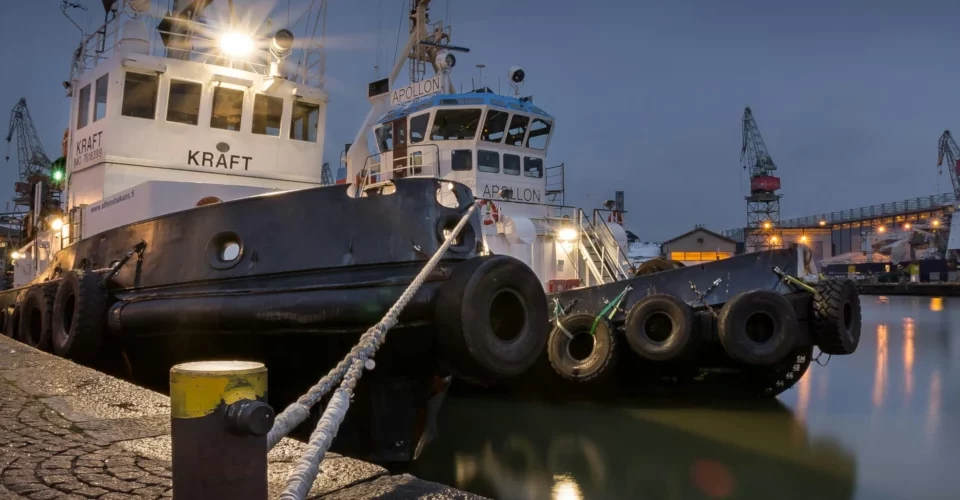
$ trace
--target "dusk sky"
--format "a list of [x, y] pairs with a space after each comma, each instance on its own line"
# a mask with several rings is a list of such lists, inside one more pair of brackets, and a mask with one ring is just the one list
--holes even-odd
[[[953, 1], [894, 2], [889, 0], [780, 2], [743, 0], [667, 2], [540, 0], [434, 0], [432, 19], [450, 18], [454, 43], [472, 49], [459, 57], [453, 79], [469, 90], [478, 63], [485, 64], [485, 84], [496, 90], [510, 65], [522, 65], [528, 77], [523, 93], [558, 119], [547, 164], [567, 164], [567, 204], [597, 207], [618, 189], [626, 191], [627, 227], [645, 240], [665, 240], [701, 223], [717, 231], [745, 224], [746, 173], [739, 166], [743, 106], [750, 105], [783, 181], [782, 218], [808, 215], [950, 191], [949, 176], [936, 174], [937, 140], [944, 129], [960, 128], [960, 28], [960, 3]], [[0, 1], [0, 49], [5, 65], [0, 74], [0, 128], [5, 138], [8, 110], [24, 96], [51, 160], [59, 156], [60, 139], [67, 124], [68, 102], [61, 87], [81, 33], [59, 13], [60, 0]], [[343, 145], [351, 141], [367, 112], [366, 85], [393, 65], [402, 0], [329, 0], [327, 86], [330, 95], [325, 157], [335, 168]], [[240, 10], [259, 4], [257, 17], [272, 9], [276, 24], [287, 17], [287, 0], [234, 0]], [[103, 14], [100, 0], [74, 0], [89, 7], [72, 13], [82, 27], [92, 29]], [[0, 192], [6, 200], [18, 173], [12, 157], [0, 175]], [[292, 18], [298, 17], [310, 0], [290, 0]]]

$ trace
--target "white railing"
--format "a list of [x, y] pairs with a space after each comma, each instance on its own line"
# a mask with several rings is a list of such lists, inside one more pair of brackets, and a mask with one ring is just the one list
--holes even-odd
[[418, 149], [408, 155], [390, 160], [391, 168], [383, 169], [383, 163], [381, 159], [384, 153], [379, 153], [368, 156], [361, 171], [360, 182], [357, 188], [357, 193], [362, 193], [368, 186], [396, 178], [423, 177], [440, 178], [440, 159], [439, 146], [431, 145], [416, 146], [408, 147], [408, 151], [412, 149]]
[[[226, 26], [218, 26], [203, 19], [197, 21], [160, 16], [149, 13], [138, 13], [130, 9], [125, 2], [121, 2], [123, 9], [94, 32], [84, 38], [74, 55], [70, 79], [75, 79], [116, 53], [124, 36], [140, 36], [134, 33], [126, 34], [122, 29], [129, 20], [141, 20], [147, 27], [147, 55], [200, 62], [220, 66], [240, 69], [264, 75], [268, 75], [271, 59], [268, 49], [271, 39], [262, 36], [250, 35], [256, 48], [248, 57], [226, 57], [220, 50], [219, 38], [230, 29]], [[294, 50], [287, 58], [297, 70], [281, 76], [309, 86], [322, 87], [323, 81], [324, 61], [322, 44], [314, 40], [296, 40]]]

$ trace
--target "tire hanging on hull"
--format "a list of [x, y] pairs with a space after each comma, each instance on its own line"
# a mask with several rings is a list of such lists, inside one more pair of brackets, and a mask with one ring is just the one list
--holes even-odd
[[719, 317], [718, 333], [723, 349], [734, 359], [751, 365], [770, 365], [783, 359], [792, 349], [799, 334], [799, 323], [792, 305], [781, 294], [767, 290], [755, 290], [737, 294], [724, 305]]
[[640, 356], [651, 361], [670, 361], [681, 357], [687, 353], [694, 339], [693, 328], [693, 313], [689, 306], [674, 296], [665, 294], [654, 294], [643, 298], [631, 307], [627, 314], [624, 327], [627, 341], [633, 351]]
[[21, 311], [19, 321], [19, 331], [22, 341], [30, 346], [43, 351], [50, 352], [51, 340], [53, 304], [57, 287], [56, 281], [32, 286], [28, 291], [21, 305]]
[[101, 283], [101, 276], [93, 271], [72, 270], [65, 275], [58, 286], [53, 305], [52, 328], [51, 332], [53, 352], [59, 356], [75, 360], [89, 360], [97, 354], [102, 344], [105, 326], [106, 304], [107, 294]]
[[547, 344], [547, 354], [550, 365], [559, 376], [567, 380], [578, 382], [586, 382], [601, 378], [612, 371], [616, 350], [616, 332], [610, 324], [602, 319], [598, 321], [592, 314], [578, 313], [566, 317], [551, 331]]
[[857, 349], [861, 334], [861, 306], [856, 287], [850, 279], [841, 280], [822, 280], [816, 286], [816, 293], [814, 301], [814, 329], [818, 345], [823, 353], [842, 355], [851, 354]]

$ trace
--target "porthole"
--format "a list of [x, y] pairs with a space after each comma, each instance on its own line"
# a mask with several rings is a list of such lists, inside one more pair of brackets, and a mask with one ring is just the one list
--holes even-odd
[[222, 270], [231, 268], [237, 265], [242, 259], [244, 251], [243, 243], [239, 235], [232, 231], [223, 231], [212, 237], [207, 246], [206, 250], [208, 262], [213, 268]]

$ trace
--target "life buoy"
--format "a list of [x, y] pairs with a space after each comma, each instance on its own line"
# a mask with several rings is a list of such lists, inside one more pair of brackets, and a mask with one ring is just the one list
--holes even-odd
[[607, 223], [616, 223], [623, 226], [623, 217], [621, 212], [616, 211], [612, 211], [608, 216]]
[[495, 203], [489, 200], [480, 200], [479, 207], [482, 211], [482, 220], [484, 225], [491, 225], [499, 222], [499, 211]]

